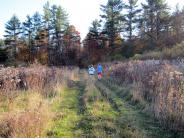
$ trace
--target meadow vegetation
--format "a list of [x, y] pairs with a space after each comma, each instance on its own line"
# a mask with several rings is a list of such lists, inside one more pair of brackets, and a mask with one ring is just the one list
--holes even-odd
[[184, 42], [180, 42], [182, 43], [177, 44], [171, 48], [165, 47], [162, 49], [155, 50], [153, 51], [145, 52], [142, 54], [135, 54], [133, 58], [132, 56], [132, 59], [142, 60], [151, 59], [159, 60], [159, 59], [163, 60], [168, 59], [166, 60], [179, 59], [177, 58], [182, 59], [184, 56]]
[[111, 81], [108, 83], [115, 83], [116, 85], [130, 87], [131, 89], [128, 99], [134, 103], [134, 104], [139, 105], [144, 109], [144, 111], [148, 113], [155, 118], [159, 120], [160, 123], [163, 127], [176, 133], [179, 132], [183, 132], [184, 124], [183, 116], [184, 116], [183, 111], [184, 101], [183, 84], [184, 80], [183, 69], [183, 62], [179, 60], [172, 61], [152, 60], [146, 60], [144, 61], [137, 61], [121, 62], [111, 65], [112, 67]]
[[[49, 0], [43, 7], [42, 14], [36, 11], [33, 15], [27, 16], [25, 21], [20, 21], [16, 15], [13, 15], [5, 25], [5, 32], [4, 39], [0, 40], [0, 138], [62, 138], [81, 138], [85, 137], [94, 138], [183, 138], [184, 134], [184, 44], [183, 40], [184, 36], [184, 10], [176, 6], [175, 10], [171, 13], [167, 4], [164, 0], [146, 0], [142, 3], [137, 0], [129, 0], [125, 1], [117, 0], [108, 0], [106, 4], [100, 6], [101, 14], [99, 20], [94, 20], [91, 25], [85, 37], [81, 40], [80, 32], [74, 26], [69, 23], [68, 13], [63, 9], [61, 5], [50, 5]], [[97, 80], [96, 76], [89, 76], [84, 68], [92, 64], [97, 64], [100, 62], [104, 65], [103, 80]], [[77, 19], [82, 20], [82, 16]]]
[[25, 138], [46, 137], [50, 135], [49, 130], [52, 126], [54, 118], [57, 118], [58, 114], [56, 111], [57, 104], [61, 103], [60, 102], [61, 92], [65, 92], [65, 88], [70, 84], [69, 80], [76, 80], [77, 76], [74, 75], [78, 73], [78, 68], [50, 68], [43, 66], [35, 66], [35, 65], [29, 68], [15, 68], [11, 67], [7, 68], [2, 68], [0, 71], [1, 81], [0, 79], [1, 84], [0, 89], [0, 137], [5, 138], [9, 137], [18, 138]]
[[94, 77], [89, 76], [85, 70], [80, 70], [75, 67], [50, 67], [35, 65], [28, 68], [2, 68], [0, 71], [1, 78], [0, 115], [0, 137], [5, 138], [25, 138], [46, 137], [50, 138], [71, 137], [80, 137], [125, 138], [174, 138], [172, 137], [182, 138], [183, 134], [183, 70], [177, 70], [182, 68], [179, 63], [175, 64], [164, 61], [146, 60], [148, 61], [136, 61], [109, 63], [105, 64], [110, 66], [109, 70], [105, 70], [104, 78], [99, 81]]

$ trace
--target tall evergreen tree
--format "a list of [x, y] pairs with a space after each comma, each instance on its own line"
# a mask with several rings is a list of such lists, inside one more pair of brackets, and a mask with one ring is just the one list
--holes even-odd
[[21, 23], [17, 16], [15, 15], [13, 15], [11, 19], [5, 24], [5, 30], [6, 28], [5, 32], [8, 34], [4, 36], [9, 39], [17, 40], [18, 36], [21, 32]]
[[27, 39], [28, 37], [28, 42], [29, 50], [31, 48], [33, 39], [33, 32], [34, 28], [33, 21], [32, 16], [31, 18], [28, 14], [26, 21], [24, 22], [23, 23], [23, 27], [24, 35]]
[[47, 29], [48, 37], [47, 35], [48, 39], [48, 44], [50, 44], [50, 35], [51, 21], [51, 13], [50, 8], [50, 4], [47, 0], [47, 2], [43, 7], [44, 15], [43, 16], [45, 27], [46, 31]]
[[43, 25], [42, 24], [42, 20], [41, 16], [39, 12], [35, 12], [35, 13], [32, 18], [33, 22], [33, 27], [34, 25], [33, 30], [34, 28], [33, 33], [34, 37], [36, 37], [41, 29]]
[[13, 48], [13, 57], [15, 60], [16, 54], [16, 48], [17, 42], [19, 35], [21, 32], [21, 23], [17, 16], [15, 15], [13, 15], [9, 21], [5, 24], [5, 30], [6, 28], [5, 32], [6, 32], [5, 38], [9, 40], [11, 41], [9, 42], [13, 41], [13, 46], [12, 44]]
[[139, 9], [137, 4], [138, 0], [128, 0], [128, 4], [125, 5], [125, 9], [127, 9], [127, 14], [125, 16], [125, 20], [126, 24], [125, 22], [126, 26], [126, 30], [128, 34], [128, 38], [131, 42], [133, 35], [133, 33], [136, 28], [136, 26], [139, 21], [138, 15], [141, 11], [141, 9]]
[[184, 14], [183, 16], [182, 11], [179, 10], [179, 5], [177, 4], [175, 8], [175, 12], [174, 10], [172, 17], [172, 22], [173, 32], [175, 36], [177, 41], [179, 41], [181, 37], [180, 36], [183, 30], [182, 31], [183, 27], [182, 29], [183, 22], [183, 18]]
[[123, 18], [121, 12], [123, 8], [123, 4], [121, 0], [108, 0], [107, 4], [105, 5], [101, 5], [101, 9], [103, 13], [104, 14], [100, 16], [104, 19], [105, 19], [105, 23], [104, 30], [107, 34], [110, 40], [110, 46], [113, 47], [114, 47], [115, 37], [116, 39], [116, 34], [121, 32], [122, 30], [122, 20]]
[[50, 10], [51, 12], [51, 27], [53, 40], [57, 41], [56, 42], [56, 46], [59, 47], [61, 46], [61, 35], [63, 35], [65, 30], [67, 29], [68, 23], [68, 17], [65, 11], [63, 11], [65, 10], [60, 7], [62, 6], [59, 6], [53, 5]]
[[87, 59], [86, 59], [89, 63], [93, 64], [100, 60], [102, 56], [104, 56], [105, 49], [102, 46], [103, 41], [101, 35], [102, 31], [101, 33], [101, 25], [100, 20], [99, 22], [96, 18], [91, 24], [90, 28], [89, 26], [89, 31], [84, 40], [83, 41], [84, 49]]
[[100, 22], [96, 19], [92, 22], [92, 25], [89, 29], [89, 34], [96, 38], [97, 39], [98, 39], [100, 31], [101, 31], [101, 26]]
[[168, 11], [168, 7], [164, 0], [146, 0], [147, 3], [146, 4], [142, 4], [144, 11], [144, 20], [146, 27], [146, 33], [150, 41], [150, 48], [154, 48], [154, 45], [156, 45], [159, 39], [159, 36], [163, 26], [162, 18], [163, 19], [166, 14], [167, 16]]

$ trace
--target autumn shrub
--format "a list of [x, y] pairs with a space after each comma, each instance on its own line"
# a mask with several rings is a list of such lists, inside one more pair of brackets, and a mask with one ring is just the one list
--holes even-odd
[[65, 85], [67, 80], [73, 79], [73, 80], [77, 78], [76, 74], [78, 73], [78, 69], [75, 67], [59, 67], [61, 68], [53, 67], [49, 67], [38, 65], [33, 65], [28, 68], [20, 67], [15, 68], [13, 67], [1, 68], [0, 71], [0, 90], [1, 92], [5, 92], [6, 94], [12, 92], [16, 90], [37, 90], [40, 92], [42, 92], [47, 95], [50, 92], [54, 92], [54, 88], [56, 84], [60, 84]]
[[6, 67], [8, 68], [2, 67], [0, 69], [0, 137], [5, 138], [9, 137], [18, 138], [26, 138], [45, 137], [44, 131], [46, 132], [47, 127], [47, 123], [52, 120], [53, 115], [51, 109], [52, 100], [58, 97], [62, 87], [66, 87], [70, 82], [78, 80], [78, 68], [74, 67], [51, 67], [43, 66], [37, 63], [35, 63], [28, 68], [22, 67]]
[[183, 61], [172, 61], [150, 60], [146, 60], [144, 61], [137, 61], [121, 62], [111, 65], [112, 69], [111, 70], [111, 79], [119, 85], [131, 85], [132, 89], [132, 101], [144, 103], [145, 107], [144, 110], [153, 115], [158, 119], [159, 119], [162, 125], [174, 131], [184, 130], [184, 88], [183, 86], [184, 82], [183, 65]]
[[51, 109], [52, 100], [49, 99], [57, 98], [62, 88], [67, 86], [70, 82], [78, 80], [78, 68], [74, 67], [59, 67], [61, 68], [53, 67], [48, 67], [35, 64], [27, 68], [23, 68], [19, 67], [17, 68], [11, 67], [5, 68], [1, 68], [0, 73], [0, 80], [1, 84], [0, 89], [0, 137], [7, 138], [5, 137], [22, 138], [29, 138], [42, 137], [44, 132], [47, 127], [47, 123], [52, 119], [53, 115]]

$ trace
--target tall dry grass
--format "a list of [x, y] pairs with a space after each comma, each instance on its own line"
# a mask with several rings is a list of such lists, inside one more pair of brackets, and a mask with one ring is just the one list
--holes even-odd
[[70, 67], [62, 67], [58, 68], [54, 67], [36, 66], [35, 65], [28, 68], [12, 68], [14, 67], [2, 68], [0, 70], [0, 137], [5, 138], [27, 138], [46, 137], [46, 131], [48, 126], [49, 128], [50, 123], [54, 116], [54, 114], [51, 109], [52, 104], [63, 87], [65, 87], [70, 84], [71, 80], [78, 80], [78, 68]]
[[160, 121], [162, 125], [174, 131], [184, 131], [184, 81], [183, 66], [181, 66], [180, 61], [171, 61], [173, 62], [168, 61], [150, 60], [144, 61], [137, 61], [121, 62], [111, 65], [111, 72], [110, 74], [112, 81], [120, 85], [127, 85], [132, 86], [132, 101], [144, 103], [145, 107], [145, 111], [150, 113], [154, 115]]
[[[78, 72], [78, 68], [70, 67], [59, 67], [61, 68], [54, 67], [38, 66], [40, 65], [35, 66], [35, 65], [28, 68], [20, 67], [22, 68], [7, 67], [9, 68], [1, 68], [0, 71], [0, 90], [2, 94], [3, 92], [7, 95], [9, 93], [11, 93], [16, 90], [29, 90], [27, 89], [33, 90], [37, 90], [42, 91], [46, 89], [47, 92], [49, 91], [47, 89], [53, 89], [53, 87], [57, 84], [62, 84], [62, 85], [66, 84], [68, 80], [75, 80], [79, 77], [77, 76]], [[44, 93], [45, 95], [45, 90]]]
[[[40, 93], [29, 91], [31, 92], [27, 92], [27, 94], [20, 94], [16, 97], [9, 103], [8, 99], [4, 99], [6, 100], [0, 102], [0, 105], [4, 104], [7, 108], [8, 109], [3, 112], [1, 112], [0, 123], [0, 137], [5, 138], [5, 137], [20, 138], [33, 138], [41, 136], [46, 125], [47, 125], [48, 121], [52, 116], [51, 112], [50, 111], [49, 105], [47, 102]], [[5, 101], [7, 100], [8, 102]]]

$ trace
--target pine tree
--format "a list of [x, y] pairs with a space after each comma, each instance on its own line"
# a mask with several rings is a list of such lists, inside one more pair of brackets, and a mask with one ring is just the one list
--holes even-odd
[[179, 41], [181, 38], [181, 34], [183, 30], [182, 31], [183, 20], [183, 16], [182, 11], [179, 10], [179, 5], [177, 4], [175, 8], [175, 11], [173, 12], [172, 19], [172, 27], [174, 32], [173, 32], [175, 35], [177, 43], [178, 41], [179, 43]]
[[92, 25], [89, 29], [89, 34], [95, 38], [96, 39], [98, 39], [100, 31], [101, 31], [101, 26], [100, 22], [96, 19], [92, 22]]
[[146, 0], [147, 3], [146, 4], [142, 4], [144, 11], [144, 20], [146, 28], [146, 33], [149, 39], [148, 39], [150, 43], [150, 48], [154, 48], [157, 43], [159, 39], [160, 33], [163, 28], [162, 19], [166, 16], [168, 12], [168, 8], [166, 2], [165, 4], [165, 0]]
[[[19, 35], [21, 32], [21, 25], [20, 21], [16, 15], [13, 15], [11, 19], [5, 24], [5, 29], [6, 29], [5, 31], [7, 35], [5, 35], [5, 38], [10, 41], [10, 43], [13, 47], [13, 59], [17, 58], [16, 57], [16, 50], [17, 42]], [[14, 43], [12, 44], [11, 41], [12, 42]]]
[[104, 30], [107, 34], [110, 40], [110, 46], [113, 47], [114, 47], [115, 37], [116, 39], [116, 34], [120, 33], [122, 30], [122, 25], [123, 17], [121, 13], [121, 12], [123, 8], [123, 4], [121, 0], [108, 0], [107, 4], [105, 5], [101, 5], [101, 9], [104, 14], [102, 15], [101, 16], [102, 19], [105, 19], [105, 23]]
[[65, 33], [63, 32], [67, 29], [68, 23], [68, 17], [65, 11], [63, 11], [65, 10], [60, 7], [62, 6], [57, 7], [56, 5], [53, 5], [50, 10], [51, 12], [51, 28], [52, 36], [54, 43], [55, 45], [56, 43], [57, 48], [61, 48], [61, 36]]
[[51, 21], [51, 17], [50, 4], [48, 1], [44, 6], [43, 9], [44, 14], [43, 17], [44, 21], [43, 21], [45, 25], [45, 29], [47, 30], [48, 37], [47, 35], [48, 39], [48, 46], [50, 43], [50, 35]]
[[138, 0], [128, 0], [128, 4], [125, 5], [125, 9], [127, 9], [127, 14], [125, 16], [126, 32], [127, 31], [129, 41], [133, 40], [132, 39], [134, 30], [135, 30], [138, 23], [140, 21], [138, 17], [139, 17], [138, 15], [141, 11], [141, 9], [139, 9], [137, 4]]
[[28, 15], [26, 20], [27, 21], [23, 22], [23, 30], [25, 38], [28, 38], [28, 43], [29, 51], [31, 49], [32, 45], [33, 38], [33, 34], [34, 28], [33, 21], [32, 17], [31, 17]]
[[33, 32], [33, 36], [36, 37], [37, 36], [39, 32], [42, 28], [43, 24], [42, 26], [42, 20], [41, 16], [39, 12], [34, 12], [36, 13], [32, 16], [33, 26], [33, 30], [34, 28]]
[[7, 37], [5, 38], [16, 40], [18, 39], [18, 36], [21, 32], [21, 23], [17, 16], [15, 15], [13, 15], [11, 19], [6, 23], [5, 28], [6, 30], [4, 31], [8, 34], [4, 36]]

